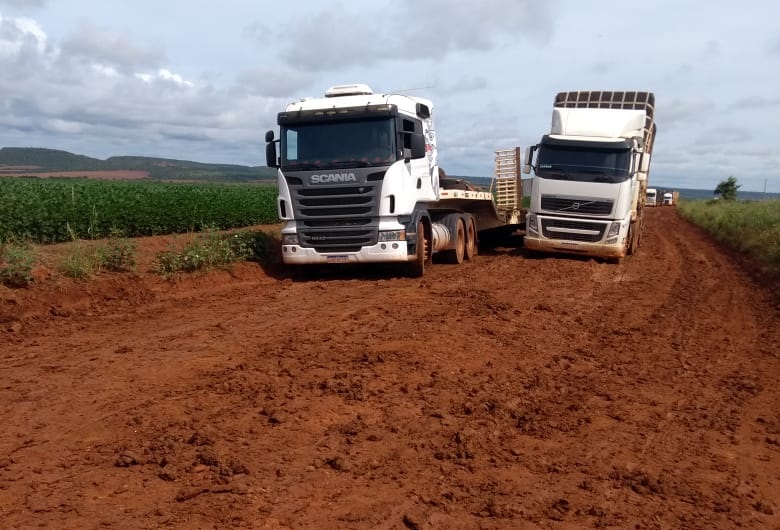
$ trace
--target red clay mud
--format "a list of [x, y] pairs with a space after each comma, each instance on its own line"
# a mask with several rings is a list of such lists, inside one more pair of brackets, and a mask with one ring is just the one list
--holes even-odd
[[[90, 528], [422, 529], [780, 528], [780, 320], [771, 289], [756, 283], [736, 261], [669, 208], [650, 210], [640, 252], [619, 264], [567, 257], [530, 258], [516, 245], [486, 250], [464, 266], [435, 264], [422, 279], [408, 279], [388, 268], [330, 269], [295, 276], [275, 266], [242, 263], [230, 271], [167, 281], [146, 272], [103, 275], [85, 284], [45, 278], [30, 289], [0, 291], [0, 520], [3, 528], [85, 529]], [[144, 239], [141, 251], [156, 244]]]

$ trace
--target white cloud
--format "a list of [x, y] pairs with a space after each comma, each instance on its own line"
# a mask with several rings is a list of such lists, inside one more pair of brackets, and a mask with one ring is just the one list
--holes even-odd
[[0, 0], [0, 6], [8, 6], [16, 8], [43, 8], [48, 4], [47, 0]]
[[148, 67], [154, 67], [159, 65], [163, 59], [163, 55], [161, 51], [144, 47], [136, 44], [130, 36], [99, 27], [87, 20], [82, 20], [78, 29], [65, 40], [62, 45], [63, 57], [69, 60], [73, 60], [110, 65], [120, 71], [127, 72], [136, 71]]
[[243, 72], [238, 76], [236, 90], [241, 93], [278, 98], [291, 99], [290, 96], [303, 88], [310, 86], [316, 77], [310, 73], [294, 71], [287, 69], [273, 69], [255, 68]]
[[158, 77], [164, 81], [172, 83], [180, 87], [194, 87], [193, 83], [184, 79], [181, 75], [173, 73], [166, 69], [160, 69], [158, 72]]
[[[275, 40], [280, 43], [282, 58], [289, 67], [315, 72], [346, 69], [356, 66], [374, 67], [379, 63], [439, 60], [452, 54], [466, 52], [485, 52], [519, 39], [537, 45], [547, 40], [551, 26], [551, 13], [558, 1], [538, 2], [530, 0], [483, 0], [475, 11], [475, 4], [464, 2], [403, 0], [376, 8], [366, 4], [359, 10], [350, 10], [342, 4], [334, 4], [285, 25], [277, 31]], [[259, 25], [248, 26], [246, 31], [253, 35], [262, 35], [263, 42], [267, 42], [267, 32]]]
[[31, 19], [24, 17], [13, 18], [11, 17], [4, 17], [0, 12], [0, 60], [14, 60], [24, 53], [24, 50], [27, 48], [39, 54], [45, 53], [47, 45], [47, 37], [43, 30], [38, 23]]

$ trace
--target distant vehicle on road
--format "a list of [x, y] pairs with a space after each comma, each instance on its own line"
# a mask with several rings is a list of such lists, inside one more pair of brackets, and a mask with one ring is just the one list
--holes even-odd
[[645, 206], [657, 206], [657, 190], [653, 188], [648, 188], [646, 194]]

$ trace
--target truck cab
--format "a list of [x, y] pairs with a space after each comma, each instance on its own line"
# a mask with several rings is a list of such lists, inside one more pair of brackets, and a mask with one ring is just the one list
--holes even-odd
[[287, 264], [411, 261], [416, 257], [416, 229], [419, 218], [425, 214], [427, 203], [438, 200], [439, 176], [432, 103], [426, 99], [394, 94], [376, 94], [366, 85], [336, 85], [327, 91], [324, 98], [306, 98], [290, 104], [278, 116], [281, 137], [276, 141], [273, 130], [266, 133], [268, 166], [278, 167], [278, 215], [285, 224], [282, 230], [282, 258]]
[[657, 190], [653, 188], [648, 188], [646, 193], [645, 206], [652, 207], [657, 205]]
[[639, 243], [647, 194], [647, 181], [655, 131], [653, 116], [654, 95], [647, 92], [565, 92], [557, 94], [553, 108], [551, 132], [543, 136], [540, 143], [528, 149], [524, 173], [534, 173], [530, 207], [526, 219], [525, 247], [532, 251], [578, 254], [614, 259], [620, 259], [635, 251]]

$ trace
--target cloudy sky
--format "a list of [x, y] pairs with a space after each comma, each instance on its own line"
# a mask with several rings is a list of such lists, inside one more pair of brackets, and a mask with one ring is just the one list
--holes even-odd
[[276, 126], [276, 113], [295, 98], [320, 95], [332, 84], [363, 82], [379, 92], [397, 91], [433, 99], [442, 166], [449, 174], [490, 176], [494, 150], [536, 143], [549, 128], [553, 96], [562, 90], [650, 90], [655, 92], [658, 130], [650, 182], [658, 186], [710, 189], [733, 174], [746, 190], [780, 192], [780, 3], [772, 1], [660, 0], [628, 4], [596, 0], [481, 0], [477, 2], [434, 0], [395, 0], [266, 2], [261, 0], [0, 0], [0, 146], [56, 148], [99, 158], [117, 155], [147, 155], [198, 161], [264, 165], [263, 132]]

